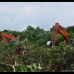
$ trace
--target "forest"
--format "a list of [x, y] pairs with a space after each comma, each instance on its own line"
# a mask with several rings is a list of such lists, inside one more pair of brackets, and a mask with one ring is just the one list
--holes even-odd
[[3, 33], [10, 34], [16, 37], [17, 39], [18, 40], [14, 43], [15, 42], [10, 42], [9, 38], [8, 40], [7, 38], [8, 43], [4, 44], [1, 37], [0, 38], [0, 72], [74, 72], [74, 25], [72, 26], [64, 27], [64, 28], [68, 34], [69, 35], [69, 39], [72, 39], [73, 41], [71, 45], [66, 45], [66, 44], [62, 36], [63, 35], [58, 34], [56, 38], [56, 45], [51, 48], [50, 47], [46, 45], [47, 41], [50, 41], [52, 38], [54, 30], [54, 26], [47, 31], [46, 31], [38, 26], [35, 28], [30, 25], [29, 26], [28, 24], [27, 29], [26, 29], [20, 32], [20, 31], [5, 30], [1, 31]]

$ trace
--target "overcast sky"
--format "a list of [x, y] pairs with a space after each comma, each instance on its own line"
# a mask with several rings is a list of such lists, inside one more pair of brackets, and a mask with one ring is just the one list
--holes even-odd
[[12, 30], [22, 31], [26, 29], [28, 25], [32, 25], [31, 26], [36, 28], [38, 26], [43, 29], [45, 30], [49, 30], [56, 22], [59, 22], [60, 25], [64, 27], [71, 26], [74, 24], [74, 2], [0, 2], [0, 31], [7, 29]]

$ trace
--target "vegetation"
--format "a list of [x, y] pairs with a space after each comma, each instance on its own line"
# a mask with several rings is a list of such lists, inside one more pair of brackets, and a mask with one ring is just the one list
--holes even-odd
[[[65, 44], [63, 37], [59, 34], [57, 36], [56, 42], [56, 46], [54, 46], [51, 48], [47, 47], [46, 45], [47, 41], [52, 39], [53, 31], [53, 26], [50, 30], [46, 31], [38, 27], [35, 28], [29, 25], [26, 30], [25, 30], [21, 32], [17, 31], [15, 31], [5, 30], [0, 32], [7, 33], [14, 35], [17, 39], [17, 42], [15, 43], [11, 43], [9, 42], [6, 44], [3, 43], [1, 37], [0, 40], [0, 72], [74, 72], [74, 46], [73, 48], [74, 42], [71, 43], [73, 44], [69, 46]], [[73, 31], [74, 26], [71, 26], [64, 29], [68, 32], [69, 35], [69, 38], [73, 40], [74, 38], [74, 29]]]

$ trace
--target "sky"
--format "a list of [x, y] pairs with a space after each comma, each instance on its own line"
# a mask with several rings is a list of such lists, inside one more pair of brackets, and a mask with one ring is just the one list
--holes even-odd
[[63, 27], [73, 26], [74, 24], [74, 2], [0, 2], [0, 31], [5, 30], [22, 31], [26, 29], [29, 25], [35, 28], [38, 26], [42, 29], [46, 30], [46, 31], [53, 27], [53, 26], [56, 22], [60, 22], [58, 23]]

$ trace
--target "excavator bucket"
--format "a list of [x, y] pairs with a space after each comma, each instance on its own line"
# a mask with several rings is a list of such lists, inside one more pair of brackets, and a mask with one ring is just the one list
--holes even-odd
[[2, 34], [3, 36], [13, 40], [15, 40], [17, 39], [13, 36], [9, 34]]

